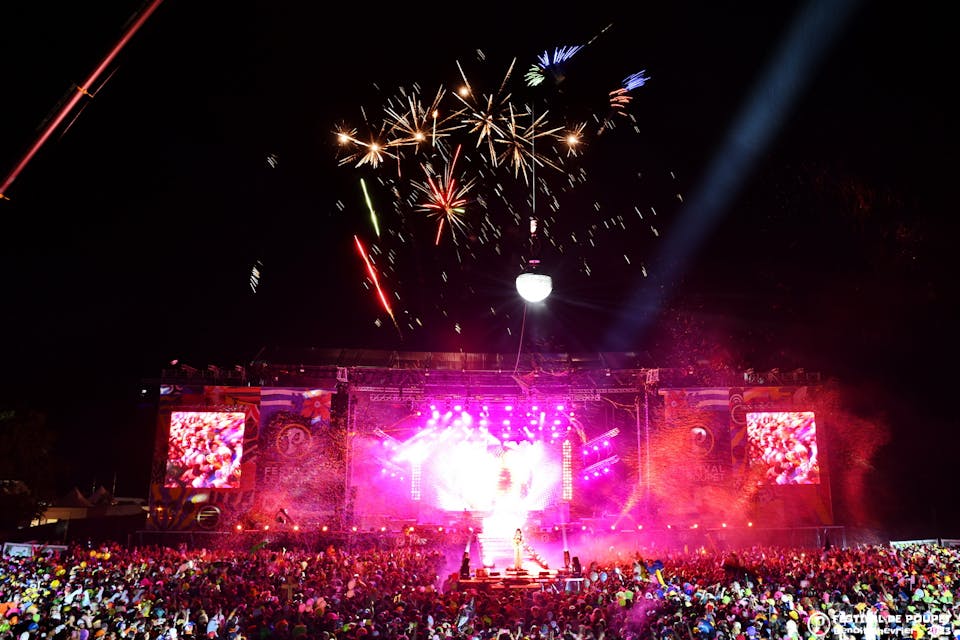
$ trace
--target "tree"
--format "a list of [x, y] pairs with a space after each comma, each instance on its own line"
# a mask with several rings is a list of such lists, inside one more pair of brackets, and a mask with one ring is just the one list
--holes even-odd
[[8, 531], [26, 524], [43, 513], [52, 496], [54, 488], [54, 466], [51, 454], [54, 435], [47, 427], [45, 413], [29, 410], [6, 410], [0, 413], [0, 446], [5, 454], [0, 457], [0, 531]]

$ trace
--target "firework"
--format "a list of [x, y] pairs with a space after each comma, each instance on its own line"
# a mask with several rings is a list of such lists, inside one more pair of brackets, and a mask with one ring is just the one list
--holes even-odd
[[637, 88], [644, 86], [650, 78], [646, 74], [646, 70], [642, 70], [623, 79], [622, 88], [628, 91], [631, 91]]
[[368, 192], [365, 181], [361, 177], [360, 183], [364, 196], [365, 201], [369, 211], [372, 225], [375, 233], [377, 237], [380, 237], [380, 232], [378, 219]]
[[383, 128], [378, 132], [370, 132], [367, 142], [360, 140], [356, 129], [341, 128], [335, 131], [340, 148], [347, 149], [347, 153], [338, 161], [341, 166], [356, 162], [355, 168], [359, 168], [366, 164], [375, 169], [381, 165], [386, 157], [395, 158], [396, 155], [387, 150], [387, 145]]
[[476, 135], [476, 145], [478, 149], [486, 140], [488, 148], [490, 162], [495, 166], [497, 162], [497, 155], [494, 149], [494, 135], [503, 136], [504, 114], [510, 107], [509, 101], [511, 96], [505, 89], [510, 78], [516, 60], [514, 59], [511, 63], [497, 92], [478, 97], [474, 91], [461, 65], [457, 62], [464, 84], [460, 91], [456, 94], [458, 99], [463, 103], [462, 121], [469, 134]]
[[544, 51], [538, 58], [537, 63], [532, 66], [525, 75], [527, 85], [533, 87], [538, 86], [543, 83], [546, 78], [548, 73], [552, 74], [556, 83], [562, 82], [564, 75], [560, 68], [560, 65], [570, 59], [584, 47], [581, 45], [565, 46], [556, 48], [552, 56], [548, 51]]
[[420, 205], [420, 210], [429, 213], [432, 217], [436, 217], [438, 221], [435, 244], [439, 244], [443, 229], [445, 224], [451, 228], [451, 236], [456, 228], [464, 229], [465, 225], [461, 217], [465, 211], [464, 206], [467, 202], [466, 195], [473, 187], [474, 181], [469, 181], [459, 186], [454, 174], [460, 150], [458, 146], [451, 161], [446, 167], [442, 178], [435, 179], [425, 167], [426, 181], [415, 185], [428, 199]]
[[584, 130], [588, 124], [585, 121], [569, 128], [562, 134], [558, 136], [558, 140], [562, 142], [566, 147], [568, 157], [575, 157], [581, 153], [584, 145]]
[[518, 125], [518, 116], [515, 112], [513, 105], [509, 105], [509, 115], [500, 137], [496, 138], [495, 142], [505, 147], [497, 157], [497, 163], [507, 165], [513, 168], [514, 177], [523, 174], [524, 183], [528, 183], [527, 176], [527, 169], [537, 165], [547, 165], [559, 171], [561, 166], [542, 155], [538, 156], [535, 152], [537, 138], [552, 137], [563, 127], [551, 127], [546, 120], [546, 112], [533, 120], [533, 114], [522, 114], [532, 120], [529, 125], [525, 126]]
[[256, 260], [251, 269], [251, 270], [248, 282], [251, 289], [254, 294], [256, 293], [261, 280], [263, 265], [260, 260]]
[[367, 272], [374, 287], [381, 305], [392, 321], [398, 332], [400, 332], [400, 328], [398, 324], [391, 306], [380, 284], [378, 275], [366, 250], [358, 237], [354, 235], [355, 244], [360, 255], [364, 262]]
[[445, 105], [446, 92], [442, 87], [437, 92], [430, 104], [426, 105], [415, 92], [407, 95], [403, 112], [389, 105], [385, 109], [386, 118], [385, 123], [388, 127], [389, 147], [412, 147], [415, 152], [425, 145], [433, 147], [463, 125], [459, 123], [461, 110], [447, 111]]
[[[593, 166], [587, 163], [610, 146], [595, 137], [613, 127], [615, 116], [629, 116], [633, 90], [649, 80], [645, 71], [626, 76], [611, 94], [589, 73], [584, 84], [567, 64], [576, 56], [578, 66], [588, 45], [560, 47], [540, 54], [535, 65], [542, 78], [514, 78], [518, 58], [507, 58], [501, 68], [478, 50], [476, 58], [455, 60], [459, 86], [449, 85], [424, 93], [417, 82], [378, 96], [379, 106], [361, 108], [362, 121], [337, 128], [339, 165], [363, 172], [366, 179], [361, 184], [373, 227], [368, 254], [355, 237], [367, 265], [367, 275], [382, 296], [373, 270], [372, 255], [384, 256], [379, 278], [388, 277], [396, 290], [417, 293], [391, 299], [432, 305], [457, 333], [466, 329], [449, 315], [452, 288], [466, 293], [475, 286], [469, 280], [472, 273], [499, 278], [501, 268], [515, 278], [517, 252], [523, 252], [523, 225], [536, 207], [544, 256], [569, 256], [582, 276], [598, 276], [611, 256], [622, 256], [621, 263], [646, 271], [636, 226], [649, 227], [654, 218], [638, 213], [654, 210], [650, 203], [611, 204], [607, 201], [619, 194], [631, 199], [640, 191], [624, 182], [640, 178], [628, 168], [629, 151], [601, 169], [606, 180], [620, 181], [625, 188], [589, 194]], [[423, 309], [405, 309], [411, 332], [423, 327]], [[431, 224], [430, 242], [419, 243], [424, 213]], [[507, 323], [509, 315], [491, 306], [483, 314]], [[382, 304], [397, 324], [384, 295]], [[639, 132], [639, 125], [622, 129]], [[437, 295], [421, 294], [430, 289]]]
[[[630, 75], [623, 79], [621, 86], [608, 93], [610, 112], [623, 115], [633, 98], [630, 93], [633, 89], [644, 86], [650, 78], [646, 74], [646, 69]], [[608, 117], [604, 120], [598, 133], [602, 133], [605, 129], [613, 127]]]

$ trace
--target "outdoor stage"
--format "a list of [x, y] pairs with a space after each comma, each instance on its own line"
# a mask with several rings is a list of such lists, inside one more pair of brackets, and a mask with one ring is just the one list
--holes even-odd
[[504, 355], [500, 354], [412, 353], [337, 350], [311, 353], [311, 364], [285, 365], [260, 362], [249, 368], [199, 370], [181, 365], [158, 378], [158, 424], [147, 531], [230, 533], [256, 531], [288, 535], [329, 532], [389, 534], [395, 544], [429, 529], [476, 540], [472, 555], [480, 566], [502, 571], [511, 557], [508, 540], [520, 527], [540, 557], [531, 556], [528, 572], [557, 570], [569, 536], [625, 535], [650, 538], [657, 532], [678, 540], [682, 530], [698, 537], [710, 530], [716, 540], [750, 528], [826, 527], [833, 524], [829, 487], [817, 401], [819, 375], [802, 372], [702, 374], [695, 371], [652, 368], [634, 353]]

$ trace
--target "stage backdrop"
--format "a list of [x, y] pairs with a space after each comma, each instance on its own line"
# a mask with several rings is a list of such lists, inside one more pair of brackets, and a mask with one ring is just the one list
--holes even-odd
[[709, 523], [746, 520], [762, 526], [779, 527], [833, 524], [828, 472], [824, 450], [823, 424], [819, 424], [815, 389], [807, 387], [779, 387], [662, 388], [663, 414], [649, 444], [652, 448], [652, 484], [661, 517], [678, 521]]

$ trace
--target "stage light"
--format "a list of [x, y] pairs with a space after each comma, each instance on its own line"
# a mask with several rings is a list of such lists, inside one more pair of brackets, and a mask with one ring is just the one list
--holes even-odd
[[323, 532], [327, 532], [329, 528], [327, 525], [323, 525], [321, 528], [322, 533]]
[[516, 280], [516, 288], [521, 297], [528, 302], [533, 303], [539, 303], [546, 299], [552, 291], [552, 278], [548, 275], [529, 272], [524, 272], [519, 275]]
[[237, 524], [235, 528], [236, 528], [237, 531], [241, 531], [242, 530], [242, 526], [241, 524]]

